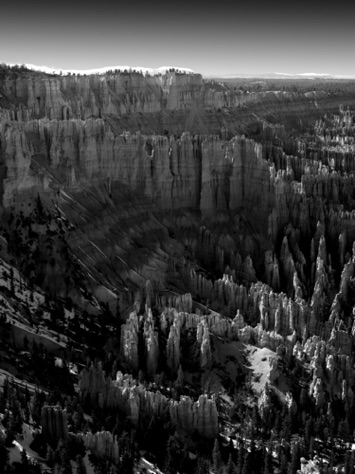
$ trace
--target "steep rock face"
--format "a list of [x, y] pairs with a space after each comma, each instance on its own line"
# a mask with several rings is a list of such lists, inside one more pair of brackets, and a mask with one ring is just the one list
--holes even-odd
[[116, 115], [139, 112], [144, 113], [154, 113], [163, 110], [185, 109], [197, 105], [214, 108], [235, 105], [260, 99], [259, 95], [245, 96], [231, 92], [216, 90], [210, 85], [206, 87], [200, 74], [180, 74], [172, 72], [159, 76], [144, 76], [139, 73], [122, 72], [117, 74], [113, 74], [82, 76], [61, 76], [39, 75], [26, 78], [6, 79], [2, 86], [2, 90], [6, 98], [19, 105], [13, 109], [13, 118], [20, 120], [45, 116], [55, 119], [80, 118], [86, 118], [105, 114]]
[[101, 119], [59, 121], [43, 119], [9, 126], [4, 123], [1, 128], [1, 143], [2, 153], [7, 172], [4, 187], [3, 206], [7, 206], [14, 201], [21, 190], [46, 190], [51, 181], [51, 187], [76, 188], [85, 184], [104, 183], [110, 188], [122, 184], [153, 199], [158, 206], [165, 209], [188, 207], [198, 209], [207, 214], [223, 210], [235, 210], [242, 207], [251, 215], [261, 208], [266, 219], [273, 204], [273, 195], [268, 164], [261, 158], [261, 147], [251, 140], [239, 136], [228, 142], [215, 137], [193, 137], [186, 132], [180, 138], [129, 134], [115, 135], [110, 127]]
[[[202, 173], [201, 209], [207, 212], [214, 210], [234, 210], [244, 206], [246, 211], [252, 213], [257, 208], [263, 210], [263, 206], [272, 206], [271, 195], [269, 187], [270, 173], [268, 165], [262, 158], [262, 150], [260, 145], [244, 137], [236, 137], [229, 142], [224, 142], [218, 139], [211, 139], [202, 141], [202, 162], [203, 166]], [[268, 207], [264, 212], [268, 214]]]
[[60, 439], [65, 440], [68, 436], [68, 430], [66, 410], [64, 410], [59, 406], [43, 406], [41, 412], [41, 423], [43, 431], [44, 437], [52, 443], [57, 443]]
[[[46, 116], [52, 119], [87, 118], [94, 116], [130, 114], [139, 113], [154, 113], [166, 110], [184, 110], [198, 106], [207, 110], [224, 108], [240, 107], [246, 104], [266, 104], [270, 106], [286, 105], [291, 106], [293, 102], [304, 102], [308, 105], [313, 105], [313, 97], [301, 97], [291, 93], [279, 93], [271, 91], [250, 93], [231, 89], [214, 82], [204, 81], [200, 74], [184, 74], [171, 72], [158, 76], [151, 76], [133, 72], [122, 72], [113, 74], [81, 76], [72, 75], [60, 76], [41, 74], [32, 74], [15, 78], [8, 78], [0, 82], [0, 91], [7, 104], [11, 104], [10, 117], [16, 120], [27, 120]], [[320, 103], [328, 97], [317, 97]]]

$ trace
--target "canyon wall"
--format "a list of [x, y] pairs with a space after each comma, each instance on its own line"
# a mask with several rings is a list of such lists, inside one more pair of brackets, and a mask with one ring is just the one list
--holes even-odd
[[[7, 109], [9, 119], [22, 121], [46, 117], [51, 119], [64, 120], [71, 118], [87, 119], [91, 117], [116, 116], [127, 114], [185, 110], [197, 107], [208, 110], [240, 107], [248, 104], [290, 102], [298, 99], [295, 94], [287, 92], [247, 92], [240, 90], [235, 90], [215, 81], [204, 81], [201, 75], [169, 72], [163, 75], [151, 76], [127, 71], [118, 73], [109, 73], [102, 75], [77, 75], [57, 76], [38, 73], [34, 74], [22, 75], [16, 78], [8, 78], [0, 82], [0, 106]], [[314, 101], [314, 97], [302, 97], [308, 102]], [[323, 96], [319, 96], [316, 100], [321, 101]]]
[[235, 137], [229, 141], [213, 136], [195, 136], [185, 133], [179, 138], [163, 136], [146, 136], [139, 133], [125, 133], [117, 136], [103, 119], [74, 120], [62, 121], [41, 119], [19, 123], [3, 121], [1, 128], [1, 154], [4, 171], [2, 204], [5, 208], [14, 203], [22, 191], [33, 191], [69, 189], [79, 189], [83, 186], [104, 183], [110, 189], [116, 186], [123, 186], [151, 199], [162, 209], [175, 209], [184, 207], [201, 210], [205, 214], [212, 214], [218, 211], [232, 211], [242, 208], [251, 215], [261, 210], [265, 220], [273, 207], [274, 192], [270, 177], [270, 166], [262, 157], [262, 146], [244, 137]]

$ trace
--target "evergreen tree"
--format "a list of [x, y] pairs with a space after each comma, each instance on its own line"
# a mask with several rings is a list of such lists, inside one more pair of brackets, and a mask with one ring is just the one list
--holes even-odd
[[55, 462], [55, 455], [53, 450], [51, 446], [49, 444], [48, 446], [46, 456], [46, 463], [51, 467], [53, 467]]
[[284, 453], [281, 454], [280, 463], [280, 474], [287, 474], [288, 470], [288, 467], [289, 463], [287, 457]]
[[38, 213], [39, 216], [43, 216], [44, 210], [42, 202], [39, 194], [38, 193], [36, 200], [36, 205]]
[[12, 267], [11, 266], [10, 273], [10, 290], [13, 295], [15, 294], [14, 276], [14, 271]]
[[347, 419], [344, 419], [340, 421], [338, 427], [338, 437], [342, 439], [343, 441], [348, 442], [350, 437], [350, 433], [349, 424]]
[[268, 445], [264, 452], [264, 465], [263, 474], [271, 474], [273, 473], [272, 464], [272, 446], [273, 445], [269, 444]]
[[310, 439], [308, 452], [310, 459], [312, 459], [315, 453], [315, 448], [314, 450], [315, 442], [315, 438], [312, 436]]
[[242, 443], [240, 443], [237, 459], [237, 474], [241, 474], [242, 472], [244, 460], [244, 451], [245, 451], [244, 447]]
[[349, 466], [349, 470], [348, 474], [354, 474], [355, 472], [355, 454], [354, 450], [352, 450], [350, 456]]
[[213, 452], [212, 453], [213, 469], [215, 473], [218, 473], [220, 470], [222, 465], [222, 461], [219, 444], [218, 440], [216, 437], [214, 444]]
[[167, 445], [166, 449], [165, 464], [164, 472], [167, 474], [171, 474], [176, 472], [176, 470], [174, 464], [174, 450], [173, 445], [174, 441], [172, 436], [170, 436]]
[[230, 453], [228, 460], [228, 461], [223, 472], [225, 473], [223, 474], [237, 474], [237, 468], [232, 459], [232, 455]]
[[29, 469], [29, 463], [26, 450], [24, 448], [21, 453], [21, 460], [22, 468], [23, 472], [27, 473]]
[[38, 389], [36, 389], [32, 398], [31, 409], [32, 407], [31, 415], [32, 413], [32, 418], [34, 422], [39, 424], [41, 419], [41, 412], [43, 404], [42, 398], [41, 394]]
[[351, 462], [350, 457], [350, 453], [348, 452], [346, 452], [344, 456], [344, 474], [349, 474], [350, 470], [350, 466]]
[[298, 443], [296, 442], [293, 446], [291, 457], [291, 462], [288, 471], [289, 474], [297, 474], [298, 469], [300, 469], [300, 448]]
[[7, 448], [6, 447], [4, 439], [0, 436], [0, 467], [1, 465], [4, 469], [4, 471], [5, 473], [5, 469], [8, 467], [9, 459], [9, 452]]
[[251, 466], [250, 459], [248, 451], [246, 451], [244, 455], [243, 464], [242, 470], [237, 472], [239, 473], [240, 472], [242, 474], [250, 474], [251, 470]]
[[210, 474], [210, 464], [208, 460], [202, 457], [199, 457], [197, 463], [195, 474]]
[[76, 458], [77, 467], [76, 474], [87, 474], [87, 472], [83, 459], [81, 455], [77, 455]]
[[332, 473], [335, 465], [335, 453], [334, 448], [333, 446], [331, 453], [328, 468], [328, 472]]

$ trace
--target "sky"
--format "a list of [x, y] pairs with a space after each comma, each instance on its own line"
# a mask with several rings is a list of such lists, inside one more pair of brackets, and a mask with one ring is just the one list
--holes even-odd
[[81, 2], [77, 0], [47, 1], [28, 1], [11, 0], [2, 11], [0, 17], [0, 62], [21, 64], [26, 63], [62, 69], [87, 69], [120, 65], [151, 67], [170, 66], [191, 68], [196, 72], [206, 75], [217, 75], [241, 73], [255, 74], [276, 72], [291, 73], [324, 73], [355, 76], [355, 30], [353, 24], [353, 12], [340, 2], [325, 2], [320, 6], [315, 6], [310, 2], [305, 5], [301, 2], [257, 2], [253, 0], [208, 2], [166, 1], [104, 0]]

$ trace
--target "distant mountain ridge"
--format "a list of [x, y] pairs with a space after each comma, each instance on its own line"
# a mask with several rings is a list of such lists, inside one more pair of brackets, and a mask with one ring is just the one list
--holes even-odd
[[[138, 66], [120, 65], [110, 66], [98, 68], [84, 69], [68, 69], [54, 68], [46, 66], [39, 66], [25, 63], [24, 66], [29, 69], [36, 71], [41, 71], [50, 74], [60, 74], [58, 73], [67, 74], [69, 73], [76, 74], [88, 75], [93, 74], [104, 74], [109, 71], [116, 70], [125, 71], [123, 70], [132, 71], [138, 71], [143, 73], [147, 73], [151, 75], [164, 74], [171, 69], [188, 74], [192, 74], [196, 73], [191, 69], [173, 66], [163, 66], [156, 68], [151, 68]], [[14, 66], [16, 64], [9, 64], [10, 66]]]
[[226, 78], [230, 79], [235, 78], [250, 78], [273, 79], [336, 79], [355, 79], [355, 76], [347, 75], [334, 75], [326, 73], [291, 73], [273, 72], [271, 73], [241, 73], [221, 74], [215, 75], [211, 74], [207, 75], [204, 75], [204, 77], [209, 78]]

